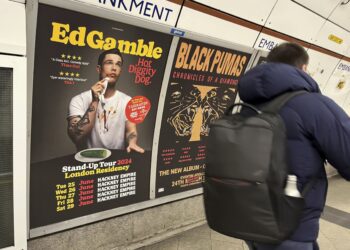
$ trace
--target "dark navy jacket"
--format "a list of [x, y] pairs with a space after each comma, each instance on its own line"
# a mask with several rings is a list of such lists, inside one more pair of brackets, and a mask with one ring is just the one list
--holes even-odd
[[300, 191], [313, 176], [319, 177], [317, 181], [305, 196], [306, 207], [300, 225], [290, 239], [297, 241], [313, 241], [317, 239], [319, 228], [319, 218], [324, 207], [327, 189], [327, 180], [324, 165], [325, 159], [337, 169], [340, 175], [350, 181], [350, 118], [336, 103], [329, 98], [321, 94], [317, 84], [310, 76], [295, 67], [278, 63], [267, 63], [258, 66], [247, 72], [238, 83], [239, 95], [242, 101], [257, 105], [265, 102], [281, 94], [289, 91], [306, 90], [311, 93], [298, 95], [287, 102], [280, 112], [287, 128], [287, 146], [290, 171], [298, 177], [298, 186]]

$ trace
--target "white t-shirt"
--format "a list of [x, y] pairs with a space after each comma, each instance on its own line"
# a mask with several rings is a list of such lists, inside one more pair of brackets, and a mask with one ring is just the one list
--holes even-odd
[[[103, 109], [100, 101], [97, 108], [95, 123], [90, 135], [87, 139], [87, 144], [88, 148], [96, 148], [94, 147], [113, 149], [125, 149], [125, 123], [127, 120], [125, 113], [125, 108], [131, 97], [117, 90], [111, 98], [105, 98], [105, 104]], [[79, 116], [83, 117], [92, 101], [92, 97], [91, 90], [88, 90], [72, 98], [69, 107], [68, 117], [73, 116]]]

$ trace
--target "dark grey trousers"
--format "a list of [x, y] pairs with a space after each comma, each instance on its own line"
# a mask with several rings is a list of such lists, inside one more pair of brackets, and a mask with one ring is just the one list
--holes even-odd
[[288, 240], [284, 241], [279, 245], [275, 245], [265, 244], [260, 243], [246, 242], [250, 250], [319, 250], [319, 248], [317, 242], [299, 242]]

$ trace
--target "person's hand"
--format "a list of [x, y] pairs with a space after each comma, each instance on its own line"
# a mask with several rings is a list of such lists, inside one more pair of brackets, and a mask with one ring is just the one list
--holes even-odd
[[92, 86], [91, 89], [93, 100], [98, 101], [99, 99], [99, 95], [102, 94], [102, 93], [104, 89], [104, 79], [100, 80], [102, 81], [99, 81]]
[[128, 153], [132, 152], [130, 151], [135, 151], [139, 153], [144, 153], [145, 151], [144, 149], [140, 147], [136, 144], [134, 143], [130, 143], [126, 150], [127, 150]]

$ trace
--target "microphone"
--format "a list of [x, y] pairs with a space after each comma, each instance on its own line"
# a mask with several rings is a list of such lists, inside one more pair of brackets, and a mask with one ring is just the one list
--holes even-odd
[[102, 106], [103, 107], [105, 103], [104, 96], [105, 93], [108, 85], [108, 82], [110, 78], [106, 77], [105, 79], [104, 77], [103, 84], [104, 88], [102, 92], [99, 96], [99, 100]]

